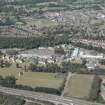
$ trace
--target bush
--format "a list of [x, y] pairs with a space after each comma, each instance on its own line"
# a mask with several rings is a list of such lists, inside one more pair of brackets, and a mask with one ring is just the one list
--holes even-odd
[[47, 93], [56, 94], [60, 95], [61, 94], [60, 90], [58, 90], [53, 88], [41, 87], [37, 87], [36, 86], [35, 91], [39, 92], [43, 92]]
[[5, 79], [3, 81], [2, 85], [7, 87], [11, 87], [11, 88], [16, 86], [16, 78], [13, 76], [9, 76], [5, 77]]
[[8, 87], [15, 87], [16, 85], [16, 78], [13, 76], [8, 76], [4, 78], [1, 76], [0, 77], [0, 85]]
[[97, 100], [99, 93], [100, 89], [101, 79], [96, 75], [94, 78], [94, 80], [90, 91], [89, 100], [93, 101], [96, 100]]
[[65, 52], [63, 48], [61, 47], [57, 48], [55, 48], [54, 51], [56, 54], [65, 54]]
[[25, 101], [22, 99], [18, 98], [14, 96], [9, 95], [5, 95], [0, 93], [0, 104], [5, 105], [24, 105]]
[[16, 85], [15, 88], [26, 90], [34, 91], [34, 89], [32, 87], [28, 86], [20, 85]]

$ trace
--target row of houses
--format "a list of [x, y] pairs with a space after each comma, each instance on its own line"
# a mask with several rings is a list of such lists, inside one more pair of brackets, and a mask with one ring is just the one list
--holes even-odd
[[32, 63], [36, 63], [34, 62], [38, 61], [38, 63], [42, 64], [46, 64], [46, 62], [51, 63], [58, 62], [56, 63], [61, 63], [63, 61], [64, 57], [64, 55], [56, 54], [54, 53], [54, 49], [48, 48], [40, 48], [36, 49], [31, 49], [33, 50], [29, 49], [31, 50], [17, 49], [1, 49], [0, 51], [5, 54], [4, 55], [2, 58], [3, 58], [4, 61], [4, 59], [10, 61], [14, 63], [14, 62], [19, 63], [27, 62]]
[[[105, 49], [105, 40], [92, 40], [92, 39], [89, 39], [89, 40], [88, 39], [73, 39], [72, 42], [76, 43], [75, 42], [81, 43], [85, 45], [92, 45], [93, 47], [101, 47], [102, 48]], [[104, 36], [104, 31], [102, 29], [101, 32], [102, 34], [100, 34], [100, 36]], [[103, 35], [102, 34], [103, 34]]]
[[9, 49], [7, 50], [3, 49], [3, 50], [1, 49], [2, 52], [5, 53], [5, 56], [3, 56], [3, 59], [6, 59], [11, 61], [12, 62], [22, 63], [23, 61], [27, 61], [33, 63], [35, 63], [37, 60], [39, 64], [46, 64], [46, 62], [50, 63], [54, 63], [55, 62], [59, 64], [64, 61], [71, 61], [76, 59], [80, 59], [82, 62], [82, 60], [86, 60], [86, 66], [88, 69], [89, 70], [93, 70], [99, 66], [99, 61], [103, 59], [105, 59], [105, 58], [104, 54], [100, 54], [92, 51], [85, 50], [78, 48], [74, 48], [74, 50], [72, 52], [71, 56], [66, 56], [69, 54], [65, 53], [67, 54], [55, 54], [54, 49], [55, 48], [40, 48], [36, 49], [32, 49], [28, 50], [20, 49]]

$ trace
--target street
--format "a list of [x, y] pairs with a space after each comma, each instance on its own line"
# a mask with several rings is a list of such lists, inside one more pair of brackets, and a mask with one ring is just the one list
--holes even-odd
[[37, 99], [39, 100], [52, 102], [56, 104], [69, 105], [84, 105], [79, 102], [76, 102], [72, 100], [66, 99], [60, 96], [48, 94], [36, 92], [24, 90], [15, 89], [11, 88], [4, 87], [0, 87], [0, 92], [11, 95], [14, 95], [24, 97], [26, 99], [34, 100]]

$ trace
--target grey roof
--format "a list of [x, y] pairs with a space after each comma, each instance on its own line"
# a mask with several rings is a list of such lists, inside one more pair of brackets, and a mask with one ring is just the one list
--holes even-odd
[[29, 55], [27, 54], [32, 55], [35, 56], [33, 55], [42, 56], [51, 56], [55, 55], [54, 52], [54, 50], [52, 50], [45, 48], [47, 49], [36, 49], [28, 50], [20, 52], [20, 54], [26, 54]]

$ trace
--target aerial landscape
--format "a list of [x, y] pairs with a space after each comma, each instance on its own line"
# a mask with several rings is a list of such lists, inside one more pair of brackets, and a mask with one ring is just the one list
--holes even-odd
[[105, 0], [0, 0], [0, 105], [105, 105]]

